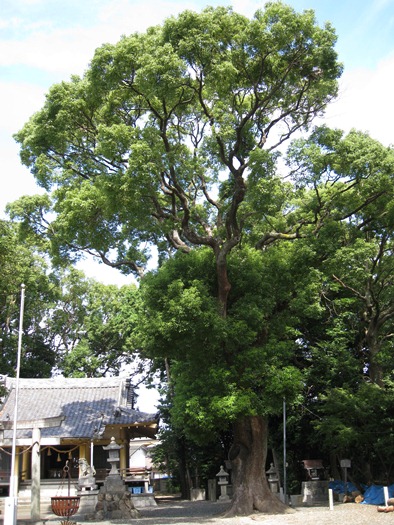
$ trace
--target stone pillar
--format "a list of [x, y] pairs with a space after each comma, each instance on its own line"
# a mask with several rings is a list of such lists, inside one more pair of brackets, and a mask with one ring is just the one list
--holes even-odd
[[32, 521], [36, 521], [40, 520], [40, 470], [41, 465], [40, 456], [40, 450], [41, 430], [38, 428], [33, 428], [32, 434], [31, 471], [31, 517]]
[[93, 439], [90, 444], [90, 465], [93, 469], [94, 467], [94, 444]]
[[216, 479], [208, 479], [208, 500], [211, 501], [217, 501], [216, 481]]

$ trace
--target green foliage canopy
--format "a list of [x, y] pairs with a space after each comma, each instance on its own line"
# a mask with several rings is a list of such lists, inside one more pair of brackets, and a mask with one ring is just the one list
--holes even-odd
[[[162, 259], [171, 250], [190, 251], [192, 246], [210, 246], [221, 259], [239, 242], [249, 209], [240, 209], [246, 194], [245, 177], [249, 171], [261, 172], [261, 165], [269, 163], [269, 153], [298, 129], [306, 127], [336, 94], [338, 76], [342, 73], [334, 49], [336, 37], [331, 26], [317, 27], [312, 10], [299, 14], [281, 3], [271, 3], [249, 20], [227, 8], [208, 8], [201, 13], [185, 12], [144, 33], [125, 37], [116, 45], [107, 44], [98, 49], [85, 75], [53, 86], [48, 94], [43, 109], [34, 115], [17, 135], [23, 163], [31, 168], [39, 184], [52, 191], [52, 210], [57, 214], [46, 230], [55, 252], [75, 257], [83, 250], [93, 253], [108, 263], [140, 276], [151, 254], [150, 245], [155, 244]], [[37, 206], [41, 213], [18, 209], [18, 217], [29, 215], [30, 227], [42, 236], [43, 226], [42, 215], [49, 211], [41, 201]]]

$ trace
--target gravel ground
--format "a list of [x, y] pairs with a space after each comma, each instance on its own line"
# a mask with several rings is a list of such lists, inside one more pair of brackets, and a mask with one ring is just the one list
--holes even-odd
[[376, 506], [349, 503], [335, 505], [333, 510], [329, 510], [329, 507], [300, 507], [290, 510], [285, 514], [257, 514], [247, 517], [221, 518], [220, 514], [226, 510], [227, 506], [220, 503], [200, 502], [181, 502], [166, 509], [161, 505], [155, 509], [144, 511], [141, 519], [133, 521], [133, 525], [186, 525], [194, 523], [203, 523], [215, 525], [253, 525], [257, 524], [270, 525], [366, 525], [392, 522], [394, 517], [392, 513], [378, 513]]
[[[228, 508], [228, 504], [217, 502], [200, 501], [196, 502], [184, 501], [174, 501], [170, 503], [160, 503], [157, 507], [141, 509], [141, 517], [133, 520], [118, 520], [95, 522], [83, 522], [92, 525], [128, 524], [135, 525], [188, 525], [197, 523], [211, 525], [335, 525], [364, 525], [393, 523], [394, 513], [379, 513], [376, 506], [350, 503], [344, 504], [335, 504], [333, 511], [326, 507], [298, 507], [294, 509], [289, 509], [286, 514], [256, 514], [246, 517], [222, 518], [221, 514]], [[59, 520], [50, 520], [45, 522], [49, 525], [60, 525]], [[77, 518], [74, 523], [78, 523]]]

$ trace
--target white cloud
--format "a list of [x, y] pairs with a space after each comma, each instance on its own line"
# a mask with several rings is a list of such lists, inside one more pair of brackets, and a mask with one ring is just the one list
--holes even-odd
[[264, 8], [266, 1], [246, 0], [234, 0], [230, 2], [233, 7], [234, 11], [242, 14], [246, 16], [251, 17], [255, 14], [257, 10]]
[[135, 3], [128, 0], [112, 0], [105, 5], [98, 15], [98, 19], [101, 21], [103, 26], [109, 26], [106, 32], [109, 35], [113, 34], [118, 37], [121, 34], [130, 34], [136, 31], [143, 31], [148, 27], [156, 25], [160, 23], [165, 19], [187, 9], [196, 9], [201, 10], [196, 1], [190, 1], [182, 3], [176, 1], [150, 2], [151, 6], [149, 10], [149, 1], [146, 3], [141, 2]]
[[44, 5], [46, 0], [14, 0], [14, 5], [20, 7], [29, 7], [37, 5]]
[[36, 31], [30, 34], [26, 39], [14, 41], [10, 40], [0, 42], [0, 66], [7, 66], [21, 65], [38, 69], [42, 72], [53, 73], [67, 81], [71, 73], [82, 74], [93, 54], [94, 50], [102, 41], [97, 31], [93, 29], [88, 31], [81, 28], [74, 28], [69, 30]]
[[131, 275], [126, 276], [117, 269], [101, 263], [96, 259], [91, 256], [85, 256], [87, 257], [76, 264], [77, 269], [83, 271], [86, 275], [95, 279], [107, 285], [112, 284], [119, 286], [132, 284], [136, 284], [135, 278]]
[[0, 121], [0, 129], [8, 134], [9, 137], [20, 129], [26, 121], [33, 113], [41, 108], [44, 102], [44, 89], [33, 84], [12, 82], [0, 82], [0, 113], [2, 117]]
[[379, 61], [375, 69], [357, 69], [344, 72], [340, 85], [340, 93], [338, 99], [330, 105], [327, 111], [325, 121], [331, 127], [338, 127], [347, 131], [353, 128], [369, 132], [371, 136], [386, 145], [394, 144], [393, 124], [394, 120], [394, 108], [392, 90], [394, 82], [394, 53]]
[[107, 42], [116, 43], [123, 34], [127, 35], [139, 31], [143, 31], [148, 27], [160, 23], [171, 14], [176, 14], [187, 8], [193, 8], [194, 3], [163, 2], [155, 4], [152, 10], [147, 9], [146, 4], [140, 3], [136, 5], [127, 0], [114, 0], [105, 5], [96, 15], [99, 23], [88, 28], [80, 24], [62, 29], [51, 27], [48, 22], [43, 21], [34, 26], [29, 24], [24, 38], [0, 40], [0, 66], [6, 66], [21, 65], [36, 68], [43, 72], [55, 73], [58, 78], [68, 79], [71, 74], [82, 74], [87, 67], [93, 55], [96, 48]]
[[24, 83], [6, 82], [0, 82], [0, 113], [2, 117], [0, 121], [0, 151], [1, 165], [0, 178], [1, 182], [0, 203], [0, 217], [4, 217], [3, 211], [7, 203], [14, 201], [24, 194], [31, 194], [40, 191], [36, 185], [33, 177], [26, 168], [21, 165], [19, 158], [19, 148], [13, 138], [13, 136], [24, 124], [34, 111], [38, 110], [42, 106], [44, 99], [44, 90], [36, 86]]
[[0, 20], [0, 30], [3, 30], [16, 28], [21, 26], [22, 21], [23, 20], [17, 17], [12, 17], [10, 18], [4, 18]]

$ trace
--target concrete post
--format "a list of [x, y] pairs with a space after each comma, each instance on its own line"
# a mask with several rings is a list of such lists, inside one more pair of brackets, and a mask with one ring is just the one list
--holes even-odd
[[40, 450], [41, 430], [38, 428], [33, 428], [32, 434], [31, 473], [31, 517], [32, 521], [36, 521], [40, 520], [40, 475], [41, 465]]

